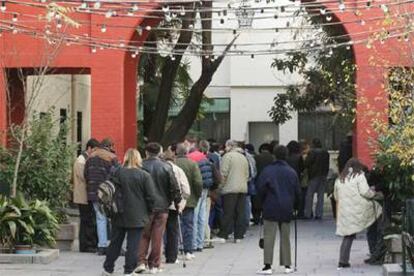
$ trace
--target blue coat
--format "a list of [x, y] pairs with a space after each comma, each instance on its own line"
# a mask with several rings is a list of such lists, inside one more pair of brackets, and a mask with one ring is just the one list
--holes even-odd
[[261, 200], [263, 208], [263, 217], [265, 220], [281, 222], [290, 222], [293, 217], [293, 211], [300, 199], [300, 187], [298, 178], [296, 172], [288, 165], [286, 161], [277, 160], [264, 168], [257, 181], [258, 195]]

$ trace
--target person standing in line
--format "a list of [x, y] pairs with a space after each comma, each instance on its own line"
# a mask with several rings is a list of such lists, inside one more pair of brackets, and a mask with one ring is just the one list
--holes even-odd
[[249, 165], [249, 177], [247, 185], [248, 187], [248, 192], [246, 197], [245, 216], [245, 222], [246, 226], [245, 231], [247, 231], [247, 230], [250, 225], [250, 220], [252, 213], [252, 199], [256, 194], [256, 190], [255, 181], [257, 174], [257, 170], [255, 158], [255, 153], [254, 146], [251, 144], [246, 144], [244, 147], [245, 155]]
[[84, 175], [85, 163], [94, 150], [99, 147], [99, 141], [93, 138], [92, 138], [86, 143], [86, 148], [76, 160], [73, 167], [73, 202], [78, 205], [80, 218], [79, 237], [79, 252], [86, 252], [95, 253], [97, 249], [97, 242], [96, 221], [93, 203], [87, 200], [87, 187]]
[[207, 201], [209, 190], [214, 184], [214, 178], [213, 165], [207, 158], [205, 153], [209, 151], [209, 143], [205, 140], [201, 140], [196, 148], [192, 152], [187, 155], [188, 158], [198, 164], [202, 178], [203, 185], [203, 189], [200, 198], [194, 211], [194, 219], [193, 246], [193, 250], [198, 252], [202, 251], [204, 246], [205, 230], [208, 223], [209, 213], [209, 209], [207, 213]]
[[[259, 148], [259, 154], [255, 156], [254, 156], [256, 164], [257, 172], [257, 174], [256, 181], [265, 167], [273, 162], [274, 162], [274, 155], [272, 154], [273, 150], [270, 145], [269, 143], [263, 143]], [[255, 196], [252, 196], [252, 207], [253, 223], [257, 226], [260, 222], [261, 224], [262, 216], [262, 209], [260, 199], [257, 195], [253, 195]], [[257, 183], [255, 183], [255, 184], [257, 188]]]
[[199, 198], [201, 197], [203, 186], [202, 178], [199, 167], [194, 161], [188, 159], [187, 155], [188, 153], [188, 149], [185, 143], [178, 143], [176, 150], [176, 164], [184, 171], [189, 183], [190, 187], [190, 196], [187, 201], [186, 205], [181, 215], [181, 227], [183, 239], [183, 249], [185, 256], [185, 260], [191, 260], [195, 258], [193, 251], [194, 211], [194, 209], [197, 205]]
[[[302, 179], [304, 168], [304, 162], [300, 143], [296, 141], [291, 141], [287, 144], [288, 152], [287, 163], [294, 169], [297, 174], [300, 184]], [[299, 217], [303, 217], [303, 212], [302, 214], [299, 212], [304, 210], [304, 206], [300, 204], [297, 216]], [[305, 194], [302, 189], [300, 203], [304, 202], [303, 198]]]
[[221, 167], [221, 174], [223, 178], [223, 183], [221, 184], [220, 191], [222, 195], [223, 209], [224, 212], [222, 224], [217, 238], [213, 239], [214, 242], [225, 243], [229, 235], [234, 229], [234, 242], [237, 243], [241, 241], [245, 232], [245, 208], [247, 189], [247, 184], [249, 176], [249, 167], [248, 162], [237, 142], [229, 139], [226, 143], [226, 153], [223, 157]]
[[280, 265], [285, 267], [285, 273], [292, 273], [291, 262], [290, 231], [290, 222], [293, 218], [294, 207], [296, 209], [300, 196], [300, 190], [299, 181], [296, 172], [290, 167], [286, 161], [288, 150], [285, 146], [276, 146], [274, 153], [277, 160], [265, 168], [260, 175], [257, 182], [258, 194], [263, 204], [264, 234], [264, 268], [256, 272], [262, 274], [268, 275], [272, 274], [273, 254], [277, 229], [280, 231]]
[[301, 196], [298, 213], [298, 218], [302, 219], [306, 217], [304, 215], [305, 213], [305, 204], [307, 192], [309, 181], [308, 169], [306, 167], [306, 162], [310, 149], [310, 147], [307, 141], [303, 140], [300, 142], [301, 148], [301, 153], [304, 166], [303, 168], [302, 175], [300, 179], [301, 191]]
[[[177, 210], [181, 199], [180, 189], [174, 175], [172, 167], [166, 162], [160, 159], [162, 148], [160, 144], [152, 142], [146, 145], [145, 150], [147, 158], [143, 163], [143, 167], [152, 177], [157, 198], [152, 213], [148, 222], [143, 231], [138, 253], [138, 266], [135, 272], [138, 273], [147, 272], [154, 274], [162, 271], [161, 265], [162, 243], [164, 233], [168, 217], [169, 207], [173, 202]], [[149, 251], [151, 245], [151, 250]]]
[[175, 163], [175, 154], [173, 150], [169, 147], [163, 154], [163, 159], [167, 161], [171, 166], [173, 170], [176, 179], [179, 185], [182, 199], [178, 206], [178, 210], [174, 204], [170, 204], [169, 210], [166, 229], [166, 242], [165, 251], [166, 263], [177, 263], [178, 251], [179, 232], [178, 222], [179, 216], [185, 208], [187, 199], [188, 199], [191, 193], [189, 183], [184, 171], [179, 167]]
[[112, 235], [111, 242], [108, 249], [103, 267], [104, 267], [103, 276], [111, 275], [113, 274], [115, 262], [121, 253], [121, 248], [126, 234], [127, 238], [127, 249], [125, 257], [124, 275], [132, 276], [137, 264], [137, 256], [141, 235], [143, 228], [149, 220], [149, 215], [154, 205], [155, 199], [155, 194], [154, 185], [151, 176], [142, 169], [142, 160], [138, 151], [132, 148], [127, 150], [124, 159], [124, 166], [117, 171], [115, 176], [121, 191], [123, 207], [123, 212], [115, 215], [112, 220]]
[[381, 216], [382, 210], [380, 204], [373, 200], [376, 193], [374, 190], [369, 188], [364, 172], [364, 166], [356, 158], [351, 158], [346, 164], [338, 179], [336, 180], [334, 188], [334, 195], [338, 202], [336, 226], [336, 234], [343, 237], [340, 249], [340, 253], [338, 265], [338, 270], [350, 267], [349, 263], [351, 247], [357, 233], [371, 226]]
[[325, 193], [327, 176], [329, 171], [329, 153], [324, 149], [322, 149], [322, 145], [320, 140], [318, 138], [314, 138], [312, 142], [312, 148], [306, 160], [305, 165], [308, 171], [309, 179], [309, 183], [306, 196], [305, 203], [305, 218], [309, 220], [312, 216], [314, 194], [317, 193], [317, 202], [314, 214], [315, 214], [315, 219], [322, 219], [323, 215], [324, 195]]
[[99, 185], [108, 179], [116, 167], [119, 166], [117, 158], [113, 151], [114, 144], [110, 138], [104, 138], [100, 144], [100, 147], [93, 152], [87, 160], [85, 166], [84, 174], [87, 185], [87, 191], [88, 201], [92, 202], [94, 208], [96, 219], [98, 239], [98, 255], [105, 255], [108, 244], [108, 220], [106, 216], [102, 211], [98, 203], [97, 193]]

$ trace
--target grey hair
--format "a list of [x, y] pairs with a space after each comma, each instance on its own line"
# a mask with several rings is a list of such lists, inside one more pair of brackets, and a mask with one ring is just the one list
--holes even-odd
[[236, 141], [232, 140], [227, 140], [225, 144], [226, 147], [234, 148], [238, 146], [238, 143]]
[[188, 153], [188, 149], [186, 145], [183, 143], [178, 143], [176, 147], [176, 155], [180, 155], [181, 156], [186, 155]]
[[209, 151], [210, 147], [210, 145], [208, 141], [206, 140], [201, 140], [199, 143], [199, 148], [201, 152], [206, 153]]

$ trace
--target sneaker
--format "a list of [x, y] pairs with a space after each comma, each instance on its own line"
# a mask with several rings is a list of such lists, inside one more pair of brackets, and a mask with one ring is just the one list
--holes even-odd
[[273, 272], [271, 268], [264, 268], [259, 270], [255, 273], [257, 274], [264, 275], [272, 275]]
[[157, 274], [158, 272], [158, 268], [154, 267], [149, 269], [146, 271], [146, 274]]
[[190, 253], [186, 253], [184, 259], [185, 257], [185, 260], [189, 261], [193, 260], [193, 257], [194, 255]]
[[238, 244], [236, 243], [241, 243], [242, 241], [242, 239], [236, 239], [235, 238], [234, 243]]
[[106, 255], [107, 247], [98, 247], [97, 254], [99, 256], [101, 256]]
[[350, 266], [350, 264], [349, 263], [345, 264], [343, 263], [339, 263], [337, 269], [337, 270], [341, 270], [345, 268], [349, 268]]
[[137, 273], [142, 273], [148, 269], [146, 268], [145, 264], [140, 264], [135, 270], [134, 272]]
[[104, 276], [114, 275], [113, 274], [113, 273], [108, 272], [105, 270], [104, 270], [101, 275]]
[[197, 257], [192, 253], [190, 253], [191, 258], [194, 259]]
[[223, 243], [223, 245], [226, 241], [226, 239], [217, 237], [210, 240], [212, 241], [210, 242], [215, 243]]
[[285, 274], [289, 274], [294, 272], [294, 270], [290, 267], [285, 267]]
[[203, 250], [203, 248], [198, 248], [193, 251], [199, 252], [202, 252]]
[[206, 243], [203, 248], [204, 249], [213, 249], [214, 248], [214, 244], [213, 246], [212, 242], [208, 242], [210, 243]]

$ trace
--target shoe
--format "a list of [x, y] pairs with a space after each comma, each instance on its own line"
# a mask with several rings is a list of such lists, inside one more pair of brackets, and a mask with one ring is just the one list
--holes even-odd
[[153, 268], [148, 269], [146, 272], [146, 274], [155, 274], [160, 273], [164, 271], [162, 268], [153, 267]]
[[338, 270], [342, 270], [344, 268], [348, 268], [352, 266], [348, 263], [346, 264], [342, 263], [339, 263], [337, 269]]
[[99, 256], [101, 256], [106, 255], [107, 247], [98, 247], [97, 254]]
[[217, 237], [210, 240], [212, 241], [210, 242], [215, 243], [220, 243], [224, 244], [226, 241], [226, 239]]
[[322, 217], [315, 217], [315, 220], [322, 220]]
[[192, 253], [190, 253], [191, 258], [194, 259], [197, 257]]
[[140, 274], [138, 273], [142, 273], [147, 270], [147, 269], [145, 265], [146, 264], [140, 264], [135, 270], [134, 272]]
[[234, 243], [237, 243], [235, 244], [240, 243], [242, 242], [242, 239], [234, 239]]
[[210, 243], [206, 243], [203, 248], [204, 249], [213, 249], [214, 248], [214, 244], [213, 246], [212, 242], [208, 242]]
[[194, 255], [190, 253], [186, 253], [184, 259], [185, 257], [185, 260], [189, 261], [193, 260], [193, 256], [196, 257]]
[[198, 248], [193, 251], [199, 252], [202, 252], [203, 250], [203, 248]]
[[294, 272], [294, 270], [290, 267], [285, 267], [285, 274], [289, 274]]
[[90, 247], [88, 248], [86, 248], [79, 251], [82, 253], [95, 253], [97, 252], [97, 248]]
[[264, 267], [264, 268], [257, 271], [256, 274], [263, 275], [272, 275], [273, 272], [271, 268], [268, 268]]
[[113, 271], [112, 273], [108, 272], [105, 270], [104, 270], [101, 275], [104, 276], [106, 276], [113, 275]]

